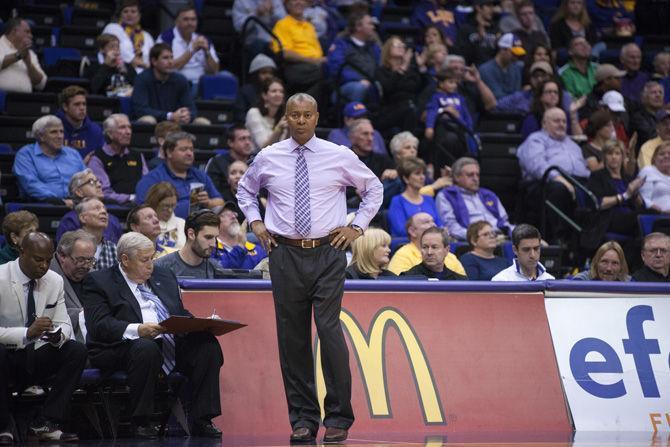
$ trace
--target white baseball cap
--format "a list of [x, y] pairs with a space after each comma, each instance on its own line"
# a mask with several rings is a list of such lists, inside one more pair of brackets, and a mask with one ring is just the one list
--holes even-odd
[[624, 99], [621, 93], [614, 90], [610, 90], [604, 94], [600, 103], [603, 105], [607, 105], [610, 110], [614, 112], [625, 112], [626, 110], [624, 103]]

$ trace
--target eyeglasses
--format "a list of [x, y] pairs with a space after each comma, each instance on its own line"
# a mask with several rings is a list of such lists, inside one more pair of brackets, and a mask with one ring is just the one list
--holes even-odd
[[658, 247], [660, 248], [645, 248], [644, 251], [648, 253], [653, 255], [657, 254], [664, 255], [668, 253], [668, 249]]
[[558, 90], [553, 90], [554, 89], [550, 90], [546, 90], [542, 93], [545, 94], [554, 94], [558, 95]]
[[92, 267], [96, 265], [97, 260], [93, 257], [89, 258], [83, 257], [76, 257], [76, 258], [70, 255], [67, 256], [78, 266], [84, 266], [88, 265]]
[[85, 186], [90, 185], [92, 185], [90, 186], [101, 184], [100, 180], [99, 180], [95, 178], [92, 178], [84, 182], [77, 187], [80, 188]]

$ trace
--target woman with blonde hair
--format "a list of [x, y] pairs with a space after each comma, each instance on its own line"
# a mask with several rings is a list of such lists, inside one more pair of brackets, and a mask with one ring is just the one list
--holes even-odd
[[599, 247], [593, 257], [590, 269], [575, 275], [574, 280], [590, 280], [613, 281], [631, 281], [628, 267], [622, 247], [615, 241], [608, 241]]
[[347, 279], [377, 279], [384, 276], [396, 276], [395, 274], [386, 269], [390, 260], [390, 249], [391, 237], [388, 233], [381, 229], [375, 228], [368, 228], [362, 236], [353, 241], [352, 246], [352, 259], [350, 264], [345, 271], [345, 275]]
[[157, 239], [156, 243], [166, 247], [171, 247], [179, 249], [185, 244], [186, 239], [184, 230], [185, 220], [175, 215], [174, 210], [177, 204], [178, 195], [174, 186], [168, 182], [159, 182], [151, 187], [148, 191], [144, 203], [156, 211], [160, 224], [161, 232]]

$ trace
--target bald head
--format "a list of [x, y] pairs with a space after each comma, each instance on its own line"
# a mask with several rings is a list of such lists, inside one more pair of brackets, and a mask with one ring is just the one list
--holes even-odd
[[544, 114], [542, 124], [543, 130], [547, 132], [551, 138], [558, 140], [563, 140], [566, 135], [567, 124], [566, 113], [560, 108], [554, 107], [546, 110]]
[[34, 279], [38, 279], [45, 275], [48, 270], [54, 251], [52, 242], [46, 234], [38, 232], [31, 232], [25, 236], [21, 243], [20, 247], [19, 266], [23, 273], [29, 278]]
[[620, 61], [624, 69], [630, 72], [635, 72], [639, 71], [641, 65], [642, 57], [642, 53], [639, 47], [634, 43], [628, 43], [621, 48], [620, 55]]

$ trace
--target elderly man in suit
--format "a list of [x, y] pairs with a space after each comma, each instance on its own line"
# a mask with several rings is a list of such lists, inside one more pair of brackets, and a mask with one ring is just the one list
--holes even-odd
[[81, 303], [81, 296], [83, 292], [83, 279], [95, 264], [96, 241], [94, 236], [82, 229], [70, 231], [63, 234], [60, 240], [55, 254], [50, 265], [50, 269], [60, 275], [63, 279], [63, 284], [65, 304], [69, 315], [76, 340], [85, 344], [85, 334], [80, 326], [80, 316], [83, 320], [83, 307]]
[[171, 316], [192, 316], [183, 306], [176, 278], [172, 272], [152, 264], [156, 245], [148, 238], [136, 231], [122, 235], [117, 247], [118, 265], [85, 276], [83, 300], [87, 332], [87, 344], [92, 365], [101, 369], [111, 371], [122, 370], [127, 373], [130, 392], [130, 412], [135, 437], [154, 440], [158, 435], [158, 430], [150, 421], [154, 405], [154, 393], [159, 373], [169, 374], [177, 370], [188, 377], [192, 397], [189, 412], [193, 424], [191, 434], [197, 436], [220, 437], [221, 433], [210, 421], [220, 414], [219, 387], [219, 372], [224, 360], [219, 344], [213, 335], [207, 332], [193, 332], [183, 336], [167, 334], [159, 323]]
[[76, 388], [86, 361], [86, 349], [84, 345], [71, 339], [72, 330], [63, 295], [63, 279], [55, 273], [48, 270], [53, 253], [52, 241], [44, 233], [30, 233], [21, 241], [19, 258], [0, 267], [0, 445], [13, 444], [13, 437], [9, 429], [11, 385], [19, 390], [51, 378], [51, 387], [40, 415], [30, 425], [30, 430], [42, 441], [77, 441], [77, 434], [63, 432], [59, 425], [66, 420], [72, 394]]

